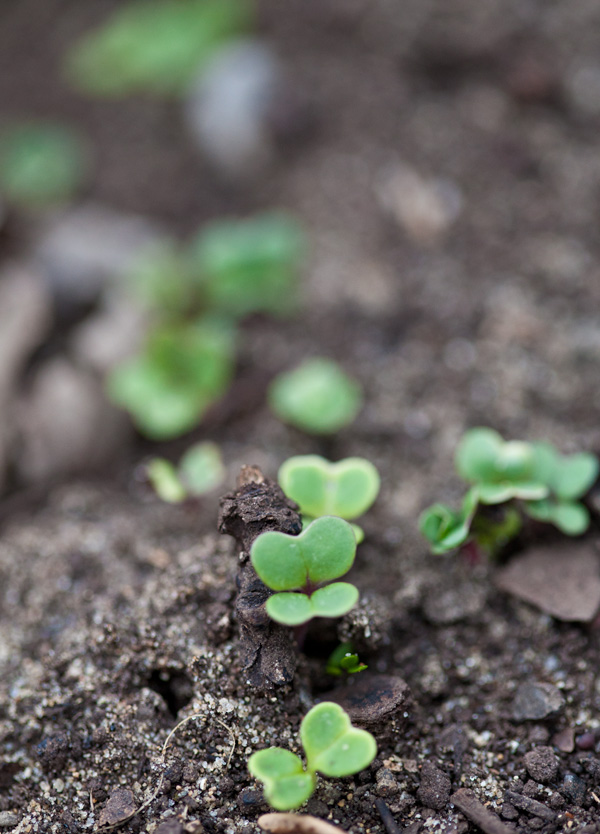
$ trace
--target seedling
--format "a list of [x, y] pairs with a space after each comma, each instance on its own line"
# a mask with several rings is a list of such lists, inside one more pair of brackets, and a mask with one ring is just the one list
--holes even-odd
[[64, 201], [73, 196], [85, 177], [88, 164], [88, 154], [84, 142], [78, 134], [65, 126], [40, 123], [26, 123], [12, 126], [0, 135], [0, 186], [4, 195], [19, 205], [30, 206], [42, 206]]
[[352, 775], [366, 768], [375, 758], [377, 751], [375, 739], [367, 731], [353, 727], [347, 713], [338, 705], [332, 702], [323, 702], [312, 708], [300, 724], [300, 738], [306, 757], [306, 767], [299, 756], [284, 748], [270, 748], [253, 753], [248, 762], [249, 773], [263, 783], [265, 798], [274, 809], [282, 811], [297, 809], [311, 796], [316, 787], [317, 773], [334, 778], [340, 778]]
[[200, 278], [206, 306], [210, 309], [236, 317], [258, 312], [263, 312], [278, 316], [289, 314], [297, 307], [297, 279], [304, 248], [303, 238], [298, 224], [290, 217], [282, 213], [271, 213], [244, 220], [216, 222], [204, 228], [192, 243], [189, 252], [190, 260]]
[[223, 323], [205, 321], [177, 327], [163, 327], [152, 334], [143, 353], [123, 363], [113, 370], [107, 381], [108, 392], [114, 402], [130, 411], [140, 429], [151, 439], [168, 439], [179, 435], [193, 428], [211, 404], [221, 396], [228, 387], [233, 371], [234, 333]]
[[358, 590], [348, 582], [331, 582], [347, 573], [353, 563], [356, 550], [356, 541], [351, 526], [340, 518], [328, 516], [314, 520], [298, 537], [274, 531], [261, 534], [251, 547], [251, 561], [259, 577], [268, 587], [276, 592], [266, 601], [266, 611], [274, 621], [290, 626], [298, 626], [318, 616], [327, 617], [338, 617], [348, 612], [358, 601]]
[[269, 390], [269, 402], [276, 415], [281, 419], [311, 434], [333, 434], [354, 420], [362, 404], [362, 393], [359, 384], [345, 374], [337, 363], [325, 358], [315, 358], [306, 361], [294, 370], [280, 375], [274, 380]]
[[[337, 516], [349, 521], [358, 517], [368, 510], [375, 500], [380, 488], [379, 472], [371, 462], [362, 458], [348, 458], [333, 464], [318, 455], [294, 456], [283, 463], [278, 474], [278, 480], [285, 494], [299, 505], [304, 522], [309, 523], [314, 518], [326, 515]], [[353, 525], [358, 544], [364, 537], [362, 530], [358, 525]]]
[[[471, 539], [490, 554], [494, 554], [518, 533], [522, 525], [521, 511], [535, 519], [552, 523], [567, 535], [580, 535], [589, 527], [589, 512], [579, 501], [595, 482], [600, 467], [597, 458], [590, 454], [561, 455], [548, 443], [505, 442], [497, 432], [487, 428], [476, 428], [466, 432], [457, 449], [456, 466], [458, 473], [472, 484], [460, 511], [456, 513], [443, 505], [435, 505], [424, 512], [420, 520], [420, 530], [430, 542], [434, 553], [442, 553], [455, 548]], [[518, 508], [507, 504], [499, 521], [478, 510], [478, 505], [502, 505], [518, 500]]]
[[331, 654], [328, 659], [326, 668], [326, 672], [331, 675], [338, 676], [345, 674], [355, 674], [368, 669], [367, 665], [361, 662], [358, 655], [352, 651], [352, 643], [348, 642], [344, 642], [339, 645]]
[[245, 0], [147, 0], [127, 4], [117, 9], [103, 25], [87, 34], [72, 48], [67, 57], [66, 74], [72, 85], [88, 94], [107, 97], [119, 97], [142, 92], [168, 96], [182, 94], [195, 75], [207, 62], [219, 47], [248, 28], [250, 20], [249, 6]]
[[208, 441], [192, 445], [183, 455], [177, 467], [164, 458], [155, 458], [147, 465], [147, 472], [150, 482], [161, 499], [169, 503], [180, 503], [188, 498], [200, 496], [211, 491], [221, 484], [225, 477], [225, 471], [219, 447], [214, 443]]

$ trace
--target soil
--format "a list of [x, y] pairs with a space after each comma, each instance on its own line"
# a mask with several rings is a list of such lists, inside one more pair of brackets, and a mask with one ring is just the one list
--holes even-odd
[[[407, 682], [413, 701], [376, 730], [380, 754], [368, 770], [350, 779], [321, 781], [306, 810], [357, 834], [488, 831], [597, 832], [600, 806], [600, 635], [596, 624], [563, 623], [496, 589], [493, 566], [430, 556], [417, 531], [417, 513], [434, 500], [456, 502], [462, 490], [451, 465], [455, 442], [468, 425], [492, 425], [507, 437], [550, 440], [562, 450], [600, 449], [599, 211], [600, 107], [592, 82], [600, 48], [600, 8], [591, 2], [549, 4], [540, 0], [376, 0], [261, 0], [258, 26], [284, 58], [315, 114], [313, 132], [283, 150], [279, 165], [252, 185], [223, 184], [185, 138], [178, 107], [140, 98], [117, 103], [89, 102], [65, 90], [58, 71], [61, 53], [77, 34], [119, 4], [114, 0], [5, 0], [0, 13], [0, 110], [4, 117], [31, 115], [73, 119], [88, 132], [97, 150], [97, 168], [88, 195], [113, 207], [150, 214], [183, 235], [208, 217], [282, 205], [296, 212], [309, 229], [312, 251], [306, 270], [304, 311], [288, 322], [254, 318], [244, 324], [237, 383], [194, 436], [219, 441], [227, 463], [230, 491], [242, 464], [257, 464], [270, 479], [290, 454], [363, 455], [382, 471], [383, 493], [364, 521], [366, 536], [350, 578], [361, 589], [360, 607], [338, 623], [320, 622], [309, 636], [292, 682], [262, 690], [248, 683], [235, 605], [239, 552], [233, 540], [216, 532], [218, 494], [179, 509], [164, 505], [145, 491], [135, 465], [149, 448], [138, 444], [114, 478], [71, 480], [34, 497], [9, 496], [0, 545], [0, 825], [19, 834], [96, 831], [115, 825], [123, 832], [249, 834], [267, 807], [245, 766], [250, 752], [275, 744], [298, 750], [297, 728], [304, 713], [337, 684], [323, 672], [325, 658], [339, 638], [351, 638], [368, 669], [347, 685], [377, 674]], [[280, 424], [264, 405], [265, 384], [277, 371], [317, 353], [335, 357], [365, 385], [366, 405], [356, 423], [329, 439], [315, 439]], [[455, 213], [441, 225], [409, 208], [393, 182], [401, 164], [451, 195]], [[10, 219], [2, 256], [25, 254], [36, 223], [23, 216]], [[596, 518], [585, 544], [598, 553], [600, 529]], [[569, 555], [570, 541], [555, 534], [545, 542]], [[188, 438], [165, 449], [176, 455]]]

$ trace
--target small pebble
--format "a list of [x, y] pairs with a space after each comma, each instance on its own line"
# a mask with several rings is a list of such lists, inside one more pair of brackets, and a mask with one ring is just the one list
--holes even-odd
[[19, 823], [19, 818], [16, 814], [6, 811], [2, 811], [4, 812], [0, 812], [0, 827], [6, 828], [10, 828], [15, 826]]
[[575, 745], [573, 728], [568, 727], [555, 734], [552, 738], [552, 744], [562, 752], [568, 753], [573, 751]]
[[398, 783], [392, 772], [387, 768], [381, 768], [376, 775], [376, 789], [379, 796], [385, 798], [390, 798], [395, 796], [401, 791]]
[[564, 707], [565, 701], [561, 692], [553, 685], [546, 683], [529, 682], [521, 685], [517, 690], [513, 704], [512, 715], [513, 719], [518, 722], [529, 720], [538, 720], [557, 713]]
[[100, 813], [98, 821], [99, 827], [116, 825], [121, 823], [128, 819], [137, 809], [137, 804], [133, 793], [130, 789], [122, 788], [117, 788], [111, 792], [110, 796], [106, 804]]
[[575, 743], [578, 749], [586, 751], [594, 749], [596, 740], [594, 733], [587, 732], [575, 738]]

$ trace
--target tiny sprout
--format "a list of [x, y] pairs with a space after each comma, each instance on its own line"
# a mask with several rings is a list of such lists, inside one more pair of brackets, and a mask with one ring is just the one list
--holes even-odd
[[249, 773], [263, 783], [265, 797], [272, 807], [281, 811], [298, 809], [312, 794], [316, 786], [317, 772], [336, 779], [352, 775], [366, 768], [375, 758], [377, 751], [375, 739], [367, 731], [353, 727], [348, 715], [339, 705], [332, 702], [323, 702], [312, 708], [300, 724], [300, 739], [306, 755], [306, 768], [299, 756], [284, 748], [269, 748], [253, 753], [248, 762]]
[[295, 536], [273, 531], [260, 534], [251, 547], [251, 561], [260, 579], [275, 592], [266, 602], [266, 611], [274, 621], [296, 627], [315, 617], [337, 617], [346, 614], [358, 601], [358, 591], [351, 583], [331, 581], [347, 573], [353, 563], [356, 550], [356, 540], [351, 526], [340, 518], [326, 516], [313, 521], [300, 535]]
[[307, 360], [294, 370], [279, 375], [270, 386], [269, 393], [270, 405], [277, 416], [284, 421], [311, 434], [333, 434], [354, 420], [362, 404], [362, 393], [359, 384], [345, 374], [337, 363], [325, 358], [320, 357]]
[[306, 455], [289, 458], [281, 467], [278, 474], [278, 480], [285, 494], [299, 505], [302, 514], [312, 518], [328, 515], [338, 516], [346, 520], [353, 520], [368, 510], [376, 499], [380, 486], [380, 479], [376, 468], [370, 461], [357, 457], [345, 459], [334, 464], [317, 455]]
[[65, 70], [68, 78], [73, 85], [87, 94], [116, 98], [143, 92], [169, 96], [183, 93], [195, 75], [221, 45], [246, 30], [250, 16], [248, 4], [243, 0], [145, 0], [121, 4], [105, 23], [86, 34], [68, 51]]
[[458, 514], [440, 503], [425, 510], [420, 519], [420, 530], [430, 542], [434, 553], [442, 553], [455, 548], [471, 539], [490, 554], [494, 554], [517, 535], [522, 525], [522, 516], [514, 506], [506, 506], [499, 520], [478, 510], [478, 505], [497, 505], [516, 500], [522, 512], [537, 520], [549, 522], [568, 535], [580, 535], [590, 526], [588, 509], [579, 501], [591, 487], [598, 476], [599, 462], [594, 455], [586, 453], [562, 455], [550, 444], [507, 441], [490, 428], [474, 428], [465, 433], [456, 451], [456, 469], [472, 485]]
[[211, 491], [221, 484], [225, 476], [225, 471], [219, 447], [214, 443], [208, 441], [192, 445], [183, 455], [177, 468], [168, 460], [161, 458], [155, 458], [147, 466], [148, 477], [158, 496], [163, 500], [169, 503], [179, 503], [190, 497], [199, 496]]
[[197, 425], [205, 412], [226, 390], [233, 372], [233, 354], [234, 342], [233, 331], [225, 324], [209, 320], [176, 326], [165, 326], [152, 333], [144, 352], [124, 362], [114, 369], [107, 379], [107, 390], [112, 400], [130, 412], [139, 430], [150, 439], [169, 439], [192, 429]]
[[326, 672], [331, 675], [340, 676], [345, 673], [350, 674], [355, 674], [368, 669], [367, 665], [361, 662], [358, 655], [352, 651], [352, 643], [348, 642], [343, 642], [332, 652], [327, 661]]
[[5, 196], [16, 203], [27, 206], [42, 206], [64, 201], [73, 196], [86, 176], [88, 165], [88, 149], [79, 134], [63, 125], [32, 122], [14, 125], [5, 130], [0, 137], [0, 185]]
[[297, 299], [297, 279], [304, 248], [304, 243], [300, 227], [293, 218], [282, 213], [267, 213], [243, 220], [228, 221], [221, 220], [204, 227], [190, 247], [189, 254], [190, 262], [201, 277], [201, 284], [207, 307], [229, 316], [238, 317], [258, 312], [284, 315], [294, 311]]

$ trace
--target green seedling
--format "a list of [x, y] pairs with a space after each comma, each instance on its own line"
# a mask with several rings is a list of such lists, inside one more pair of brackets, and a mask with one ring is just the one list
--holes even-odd
[[442, 503], [432, 505], [421, 514], [419, 522], [419, 530], [430, 543], [432, 552], [437, 555], [453, 550], [465, 543], [470, 535], [471, 523], [476, 510], [478, 500], [476, 491], [472, 489], [466, 495], [460, 510], [456, 512]]
[[333, 434], [354, 420], [362, 404], [362, 393], [359, 384], [344, 373], [337, 363], [325, 358], [316, 358], [308, 360], [292, 371], [279, 375], [269, 387], [269, 401], [272, 409], [279, 418], [311, 434]]
[[374, 737], [364, 730], [353, 727], [347, 713], [338, 705], [332, 702], [323, 702], [312, 708], [300, 724], [300, 738], [306, 757], [306, 767], [299, 756], [284, 748], [270, 748], [253, 753], [248, 762], [249, 773], [262, 782], [266, 799], [273, 808], [282, 811], [297, 809], [311, 796], [316, 787], [317, 773], [334, 778], [341, 778], [352, 775], [366, 768], [376, 756], [377, 746]]
[[[587, 508], [579, 501], [591, 487], [598, 476], [599, 463], [595, 455], [584, 453], [563, 456], [547, 443], [505, 442], [497, 432], [487, 428], [476, 428], [466, 432], [457, 449], [456, 456], [456, 471], [472, 484], [459, 513], [439, 504], [425, 510], [420, 519], [420, 530], [431, 544], [433, 553], [444, 553], [472, 540], [492, 556], [517, 535], [522, 525], [522, 512], [537, 520], [551, 523], [568, 535], [579, 535], [587, 530], [590, 518]], [[477, 505], [505, 505], [499, 519]], [[517, 507], [507, 503], [517, 501]]]
[[31, 207], [43, 206], [67, 200], [76, 193], [86, 176], [89, 162], [87, 148], [78, 134], [65, 126], [40, 123], [26, 123], [12, 126], [0, 134], [0, 188], [6, 197], [19, 205]]
[[140, 430], [151, 439], [170, 439], [196, 427], [205, 412], [227, 389], [233, 372], [234, 332], [223, 323], [205, 321], [176, 327], [164, 327], [152, 333], [144, 352], [123, 363], [113, 370], [107, 381], [108, 393], [115, 403], [129, 411]]
[[191, 497], [197, 497], [213, 490], [221, 484], [225, 477], [225, 471], [220, 450], [216, 444], [208, 441], [192, 445], [183, 455], [178, 466], [163, 458], [155, 458], [147, 465], [147, 472], [150, 482], [161, 499], [169, 503], [179, 503]]
[[331, 654], [328, 659], [326, 668], [326, 672], [331, 675], [339, 677], [344, 674], [355, 674], [368, 669], [367, 665], [361, 662], [358, 655], [352, 651], [352, 643], [348, 642], [344, 642], [339, 645]]
[[352, 584], [344, 582], [331, 582], [347, 573], [355, 560], [356, 542], [351, 526], [340, 518], [328, 516], [314, 520], [298, 537], [274, 531], [261, 534], [254, 542], [251, 549], [251, 561], [260, 579], [275, 592], [266, 602], [266, 611], [274, 621], [290, 626], [298, 626], [316, 617], [337, 617], [346, 614], [358, 601], [358, 591]]
[[[326, 515], [337, 516], [350, 521], [360, 516], [369, 509], [377, 497], [380, 486], [379, 472], [371, 462], [362, 458], [348, 458], [333, 464], [318, 455], [294, 456], [283, 463], [278, 474], [278, 480], [285, 494], [298, 504], [305, 523], [309, 523], [312, 519]], [[364, 537], [362, 530], [358, 525], [353, 525], [358, 544]]]
[[222, 45], [248, 29], [251, 17], [248, 3], [243, 0], [139, 0], [119, 7], [104, 24], [83, 36], [68, 53], [65, 68], [67, 78], [73, 86], [85, 93], [105, 97], [120, 97], [140, 93], [168, 96], [181, 95], [195, 76]]
[[299, 227], [292, 218], [282, 213], [271, 213], [244, 220], [216, 222], [204, 228], [190, 246], [189, 254], [190, 260], [201, 279], [206, 306], [210, 309], [236, 317], [258, 312], [263, 312], [278, 316], [292, 313], [297, 307], [297, 280], [305, 244]]

